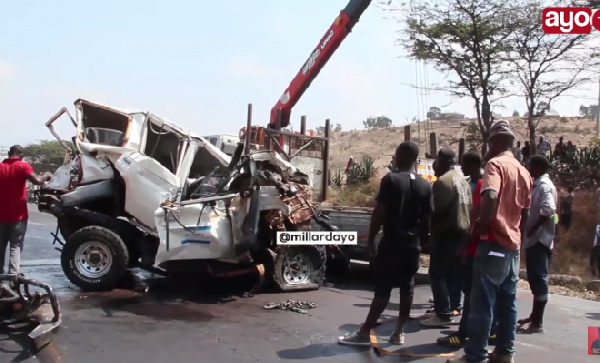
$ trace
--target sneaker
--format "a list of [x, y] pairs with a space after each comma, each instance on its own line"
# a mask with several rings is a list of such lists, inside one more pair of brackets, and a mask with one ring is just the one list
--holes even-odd
[[419, 320], [429, 319], [437, 315], [432, 311], [428, 310], [427, 312], [415, 318]]
[[457, 316], [461, 315], [461, 310], [459, 309], [455, 309], [457, 310], [453, 310], [452, 313], [453, 316]]
[[464, 347], [465, 344], [467, 340], [467, 338], [460, 337], [462, 336], [458, 333], [454, 333], [447, 336], [438, 338], [437, 340], [437, 344], [447, 347], [454, 348], [458, 349]]
[[432, 297], [430, 297], [428, 301], [429, 303], [433, 303], [434, 302], [434, 298]]
[[515, 363], [514, 356], [512, 355], [502, 355], [498, 354], [494, 351], [490, 353], [489, 352], [488, 358], [490, 363]]
[[496, 334], [494, 333], [495, 334], [490, 334], [490, 336], [488, 340], [488, 345], [490, 345], [495, 346], [496, 342]]
[[430, 327], [446, 327], [450, 324], [453, 323], [454, 319], [453, 318], [447, 319], [449, 320], [441, 319], [439, 316], [435, 315], [428, 319], [421, 320], [420, 324], [423, 326]]
[[338, 338], [338, 343], [341, 344], [345, 345], [362, 346], [370, 346], [371, 344], [370, 339], [367, 335], [366, 337], [361, 334], [357, 331]]
[[389, 341], [391, 344], [402, 345], [403, 345], [405, 340], [405, 336], [404, 333], [397, 333], [395, 332], [390, 335]]

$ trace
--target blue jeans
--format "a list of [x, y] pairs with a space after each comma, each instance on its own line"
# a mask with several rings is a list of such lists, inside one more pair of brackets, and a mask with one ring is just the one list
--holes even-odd
[[[462, 311], [462, 316], [460, 322], [458, 331], [459, 335], [463, 338], [468, 338], [468, 324], [470, 312], [470, 300], [472, 285], [473, 272], [474, 256], [466, 256], [466, 262], [463, 266], [463, 270], [462, 274], [463, 282], [462, 286], [464, 295], [464, 305]], [[498, 325], [497, 314], [494, 314], [490, 331], [490, 335], [496, 334]]]
[[549, 278], [549, 266], [552, 252], [550, 248], [539, 242], [525, 249], [525, 253], [527, 277], [529, 282], [531, 291], [534, 296], [535, 300], [542, 301], [547, 301], [549, 294], [548, 282]]
[[468, 324], [468, 340], [465, 349], [466, 362], [479, 362], [488, 360], [487, 346], [495, 308], [498, 323], [495, 352], [500, 355], [514, 355], [517, 319], [516, 296], [519, 267], [519, 251], [509, 250], [494, 242], [481, 241], [478, 247], [474, 261], [473, 274], [473, 283], [471, 291], [470, 307], [471, 309]]
[[456, 252], [463, 237], [440, 241], [434, 241], [435, 246], [430, 255], [430, 260], [429, 273], [431, 281], [431, 287], [434, 300], [434, 311], [442, 320], [448, 320], [453, 317], [452, 310], [461, 308], [462, 289], [461, 288], [461, 265], [460, 258], [456, 256]]

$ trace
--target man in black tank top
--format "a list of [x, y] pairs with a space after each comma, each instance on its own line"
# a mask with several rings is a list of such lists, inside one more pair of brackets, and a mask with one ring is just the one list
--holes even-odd
[[[408, 141], [400, 144], [396, 150], [395, 158], [398, 171], [387, 174], [381, 181], [379, 193], [376, 199], [377, 204], [373, 211], [368, 242], [369, 253], [372, 257], [371, 267], [374, 279], [374, 297], [366, 321], [358, 331], [339, 338], [339, 344], [370, 346], [369, 334], [388, 304], [392, 289], [400, 287], [400, 305], [399, 318], [396, 329], [390, 337], [390, 343], [397, 344], [404, 344], [404, 325], [409, 318], [414, 289], [414, 275], [419, 271], [421, 244], [428, 244], [430, 216], [432, 212], [431, 187], [429, 183], [415, 172], [415, 166], [419, 153], [418, 147], [415, 143]], [[383, 235], [379, 244], [375, 250], [375, 237], [383, 226]]]

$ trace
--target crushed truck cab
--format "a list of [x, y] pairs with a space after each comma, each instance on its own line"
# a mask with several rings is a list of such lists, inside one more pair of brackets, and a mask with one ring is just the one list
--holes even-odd
[[[64, 164], [54, 173], [52, 180], [41, 188], [38, 209], [56, 216], [62, 241], [61, 262], [63, 271], [72, 283], [85, 290], [110, 290], [118, 284], [128, 268], [137, 267], [166, 275], [227, 276], [254, 272], [281, 290], [318, 289], [324, 278], [326, 256], [323, 248], [318, 246], [279, 247], [275, 240], [276, 231], [310, 229], [311, 221], [325, 229], [332, 229], [326, 219], [319, 216], [310, 201], [310, 178], [273, 151], [261, 149], [242, 155], [243, 144], [239, 145], [232, 158], [203, 138], [151, 112], [119, 110], [81, 99], [76, 101], [74, 118], [65, 107], [45, 124], [51, 132], [66, 148]], [[67, 142], [55, 132], [53, 125], [62, 116], [70, 118], [77, 134]]]

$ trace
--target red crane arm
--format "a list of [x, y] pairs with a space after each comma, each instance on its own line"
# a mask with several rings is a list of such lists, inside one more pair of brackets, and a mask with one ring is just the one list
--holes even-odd
[[290, 123], [291, 110], [296, 104], [330, 58], [350, 32], [359, 19], [363, 12], [369, 7], [371, 0], [351, 0], [348, 4], [341, 12], [327, 31], [302, 67], [271, 111], [269, 128], [276, 128], [278, 122], [277, 118], [278, 110], [281, 109], [281, 127], [287, 127]]

